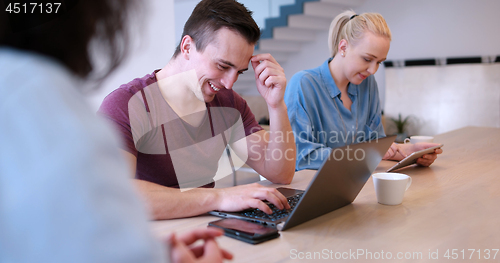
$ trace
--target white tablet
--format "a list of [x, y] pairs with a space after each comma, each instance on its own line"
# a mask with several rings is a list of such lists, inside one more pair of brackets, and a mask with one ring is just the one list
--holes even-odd
[[417, 159], [423, 156], [424, 154], [433, 153], [435, 149], [440, 148], [444, 145], [442, 144], [436, 146], [412, 153], [392, 167], [387, 170], [387, 172], [390, 172], [401, 168], [412, 164], [416, 163]]

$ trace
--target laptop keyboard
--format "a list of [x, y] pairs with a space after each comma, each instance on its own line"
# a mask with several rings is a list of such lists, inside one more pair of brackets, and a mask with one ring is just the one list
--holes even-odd
[[267, 214], [261, 210], [259, 209], [254, 209], [249, 211], [243, 212], [241, 213], [244, 215], [248, 217], [259, 219], [267, 219], [273, 221], [275, 221], [283, 218], [289, 215], [295, 206], [299, 201], [303, 194], [304, 193], [301, 193], [288, 198], [287, 199], [291, 209], [285, 209], [281, 210], [279, 209], [274, 205], [269, 203], [268, 206], [272, 209], [273, 213], [271, 214]]

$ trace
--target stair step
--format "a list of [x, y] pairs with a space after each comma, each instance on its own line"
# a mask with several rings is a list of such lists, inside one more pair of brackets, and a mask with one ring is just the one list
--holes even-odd
[[254, 54], [269, 53], [274, 57], [277, 62], [281, 64], [282, 63], [287, 61], [289, 57], [292, 52], [286, 52], [273, 50], [259, 49], [260, 50], [256, 50]]
[[304, 14], [306, 15], [318, 17], [329, 18], [330, 20], [348, 8], [344, 7], [334, 4], [326, 2], [308, 2], [304, 4]]
[[[262, 32], [261, 38], [264, 39], [276, 38], [275, 35], [274, 28], [285, 27], [294, 27], [290, 24], [290, 20], [296, 20], [296, 16], [304, 15], [312, 17], [325, 18], [331, 21], [336, 15], [347, 9], [351, 9], [361, 5], [367, 0], [295, 0], [294, 4], [280, 6], [280, 16], [277, 17], [267, 18], [265, 22], [265, 27]], [[311, 19], [305, 19], [306, 25], [300, 25], [301, 21], [300, 19], [295, 27], [299, 28], [318, 30], [322, 30], [325, 29], [324, 21], [318, 22], [322, 25], [315, 26], [315, 21]], [[288, 38], [283, 38], [288, 40]]]
[[295, 41], [302, 42], [307, 42], [312, 41], [314, 40], [316, 36], [316, 32], [306, 29], [295, 28], [285, 27], [275, 27], [273, 33], [274, 39], [283, 40]]
[[358, 7], [365, 3], [366, 0], [319, 0], [322, 2], [336, 4], [347, 7], [347, 8], [351, 7], [350, 8]]
[[262, 33], [261, 38], [273, 38], [273, 28], [278, 27], [287, 27], [287, 17], [290, 15], [299, 14], [303, 14], [304, 10], [304, 4], [308, 2], [315, 2], [319, 0], [294, 0], [294, 4], [289, 4], [281, 5], [279, 9], [280, 9], [278, 17], [267, 18], [265, 21], [265, 27]]
[[328, 30], [331, 22], [331, 19], [327, 18], [318, 17], [307, 15], [292, 15], [288, 17], [288, 26], [292, 28], [310, 29], [313, 30]]
[[297, 52], [301, 50], [301, 45], [300, 43], [286, 40], [266, 39], [261, 39], [259, 42], [259, 50], [268, 50], [272, 55], [273, 51], [276, 51], [293, 52]]

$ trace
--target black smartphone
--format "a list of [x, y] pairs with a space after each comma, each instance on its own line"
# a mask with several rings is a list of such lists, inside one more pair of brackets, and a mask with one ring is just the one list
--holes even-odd
[[229, 237], [252, 244], [257, 244], [279, 237], [280, 235], [277, 229], [268, 226], [239, 219], [227, 218], [211, 222], [207, 225], [219, 228], [224, 230], [224, 234]]

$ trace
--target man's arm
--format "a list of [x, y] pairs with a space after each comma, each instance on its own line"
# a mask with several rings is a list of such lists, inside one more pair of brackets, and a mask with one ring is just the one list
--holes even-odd
[[[286, 198], [274, 188], [265, 187], [258, 184], [252, 184], [220, 189], [206, 188], [197, 188], [183, 192], [179, 189], [167, 187], [146, 181], [134, 179], [135, 183], [150, 209], [152, 214], [153, 219], [157, 220], [189, 217], [199, 215], [213, 210], [226, 211], [238, 211], [250, 208], [258, 208], [267, 213], [272, 213], [272, 211], [262, 200], [267, 200], [281, 209], [286, 208], [290, 208]], [[128, 162], [131, 167], [136, 168], [137, 158], [132, 154], [126, 151], [122, 151]]]
[[248, 157], [247, 164], [270, 181], [274, 183], [287, 184], [291, 183], [295, 170], [296, 151], [294, 141], [293, 133], [290, 127], [283, 130], [277, 130], [276, 124], [269, 132], [264, 131], [260, 131], [252, 134], [247, 137], [248, 153]]
[[283, 70], [274, 58], [269, 54], [260, 54], [252, 57], [251, 62], [255, 72], [257, 88], [267, 103], [270, 119], [270, 132], [260, 131], [252, 134], [248, 136], [248, 164], [260, 174], [264, 176], [274, 183], [288, 184], [292, 181], [295, 170], [296, 150], [294, 137], [288, 117], [286, 105], [284, 101], [284, 94], [286, 86], [286, 78]]

